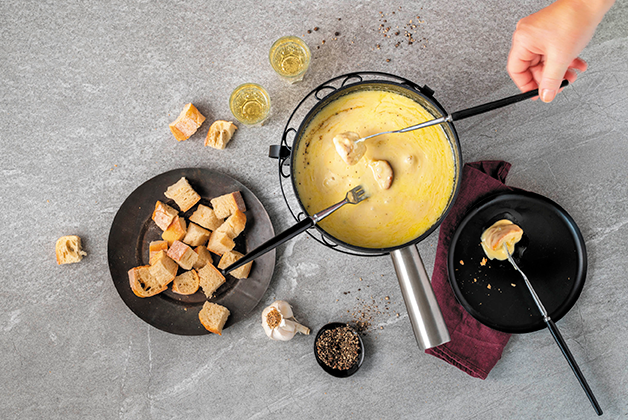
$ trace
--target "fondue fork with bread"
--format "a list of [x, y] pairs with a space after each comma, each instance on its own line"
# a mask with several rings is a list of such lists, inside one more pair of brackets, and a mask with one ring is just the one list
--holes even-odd
[[[518, 102], [538, 96], [538, 88], [531, 91], [519, 94], [463, 110], [401, 129], [381, 132], [362, 137], [357, 133], [349, 131], [338, 134], [333, 139], [336, 150], [340, 157], [350, 166], [357, 164], [366, 152], [365, 140], [382, 135], [404, 133], [448, 122], [457, 121], [513, 104]], [[560, 86], [562, 88], [570, 83], [564, 79]]]

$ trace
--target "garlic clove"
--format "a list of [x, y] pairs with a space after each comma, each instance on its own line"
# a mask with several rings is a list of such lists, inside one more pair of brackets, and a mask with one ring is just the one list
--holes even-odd
[[294, 319], [291, 307], [286, 301], [277, 300], [263, 310], [262, 315], [262, 325], [265, 332], [268, 337], [274, 340], [285, 341], [292, 339], [297, 332], [307, 335], [310, 333], [310, 329], [300, 324]]
[[285, 301], [281, 300], [276, 300], [278, 301], [273, 302], [272, 306], [276, 308], [279, 311], [283, 318], [292, 318], [293, 316], [293, 312], [291, 307], [289, 303]]

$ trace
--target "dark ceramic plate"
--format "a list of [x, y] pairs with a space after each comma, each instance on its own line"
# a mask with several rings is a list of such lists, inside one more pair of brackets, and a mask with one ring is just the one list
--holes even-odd
[[333, 330], [340, 327], [349, 326], [345, 323], [334, 322], [324, 325], [317, 334], [314, 343], [314, 352], [316, 360], [323, 370], [331, 375], [339, 378], [343, 378], [351, 376], [359, 370], [364, 360], [365, 353], [363, 340], [358, 333], [354, 331], [358, 338], [360, 348], [357, 362], [350, 368], [345, 370], [336, 369], [329, 366], [319, 358], [316, 346], [320, 336], [327, 330]]
[[449, 280], [458, 301], [475, 319], [496, 330], [511, 333], [525, 333], [544, 329], [546, 325], [520, 275], [507, 261], [488, 260], [484, 266], [480, 264], [485, 255], [480, 244], [480, 238], [483, 231], [499, 219], [509, 219], [523, 229], [523, 238], [516, 246], [513, 255], [515, 261], [528, 278], [552, 319], [557, 322], [572, 308], [581, 293], [586, 276], [587, 262], [585, 246], [582, 236], [576, 224], [566, 211], [549, 199], [534, 193], [520, 192], [514, 193], [502, 193], [485, 200], [467, 214], [454, 233], [448, 256]]
[[[183, 335], [199, 335], [210, 334], [199, 322], [198, 314], [206, 299], [201, 291], [189, 296], [179, 295], [171, 291], [171, 286], [164, 292], [149, 298], [139, 298], [131, 291], [127, 271], [133, 267], [149, 264], [149, 242], [161, 239], [161, 231], [151, 219], [155, 204], [158, 200], [177, 208], [173, 201], [163, 195], [167, 188], [185, 176], [191, 185], [202, 197], [200, 203], [208, 205], [211, 198], [240, 190], [246, 205], [247, 222], [245, 231], [237, 237], [235, 250], [245, 253], [263, 243], [274, 236], [274, 231], [268, 215], [261, 203], [249, 189], [231, 177], [212, 170], [199, 168], [173, 170], [154, 177], [133, 191], [117, 212], [110, 231], [108, 243], [108, 258], [111, 275], [115, 286], [124, 302], [136, 315], [149, 324], [166, 332]], [[231, 313], [225, 328], [243, 319], [258, 303], [267, 289], [273, 274], [275, 263], [275, 250], [255, 259], [248, 279], [240, 280], [228, 275], [225, 283], [216, 292], [211, 301], [227, 307]], [[188, 218], [196, 207], [183, 214]], [[216, 266], [220, 258], [212, 254]]]

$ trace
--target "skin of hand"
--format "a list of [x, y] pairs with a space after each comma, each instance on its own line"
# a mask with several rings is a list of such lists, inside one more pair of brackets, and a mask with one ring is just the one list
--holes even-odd
[[596, 28], [612, 5], [614, 0], [558, 0], [549, 6], [520, 20], [513, 35], [512, 44], [508, 59], [507, 68], [509, 75], [522, 92], [539, 89], [541, 100], [550, 103], [554, 98], [563, 79], [573, 83], [577, 77], [577, 71], [581, 72], [586, 70], [588, 64], [578, 56], [590, 41]]

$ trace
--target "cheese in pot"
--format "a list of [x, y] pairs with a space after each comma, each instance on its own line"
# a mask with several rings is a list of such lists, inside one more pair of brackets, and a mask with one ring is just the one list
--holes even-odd
[[[348, 166], [337, 153], [332, 138], [339, 133], [352, 131], [364, 136], [414, 125], [435, 118], [418, 103], [405, 96], [387, 91], [365, 90], [345, 95], [329, 104], [316, 115], [305, 131], [295, 151], [293, 174], [299, 198], [310, 216], [340, 201], [351, 188], [362, 184], [370, 198], [356, 205], [346, 205], [319, 223], [320, 227], [335, 238], [352, 245], [367, 248], [386, 248], [398, 246], [417, 238], [431, 227], [445, 210], [453, 191], [455, 170], [453, 151], [441, 126], [434, 126], [411, 132], [378, 136], [365, 141], [366, 153], [356, 165]], [[394, 177], [390, 188], [383, 190], [378, 185], [368, 164], [374, 160], [386, 160], [393, 169]]]

